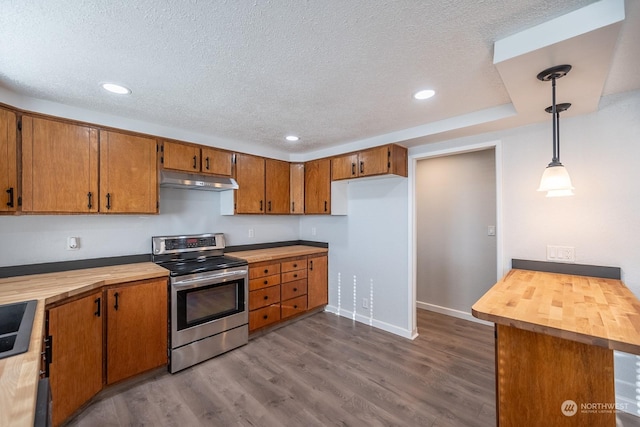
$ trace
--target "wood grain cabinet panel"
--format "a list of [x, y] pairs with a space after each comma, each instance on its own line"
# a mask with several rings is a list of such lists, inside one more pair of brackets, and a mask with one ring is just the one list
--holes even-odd
[[278, 303], [256, 310], [249, 312], [249, 332], [269, 325], [278, 322], [281, 318], [280, 308], [280, 304]]
[[305, 279], [298, 280], [284, 283], [281, 284], [281, 297], [282, 301], [298, 297], [307, 294], [307, 280]]
[[408, 160], [406, 148], [395, 144], [381, 146], [372, 148], [355, 153], [351, 153], [335, 157], [331, 159], [332, 180], [338, 180], [370, 176], [379, 175], [392, 174], [406, 177], [408, 174]]
[[214, 175], [227, 176], [232, 176], [232, 153], [230, 152], [213, 148], [201, 147], [201, 172]]
[[306, 270], [307, 266], [306, 264], [307, 256], [302, 256], [288, 261], [284, 261], [280, 263], [282, 273], [298, 270]]
[[12, 111], [0, 107], [0, 212], [16, 212], [18, 205], [18, 175], [17, 168], [18, 164], [17, 149], [17, 123], [16, 114]]
[[275, 275], [268, 276], [252, 279], [249, 280], [249, 290], [252, 291], [280, 284], [281, 283], [280, 278], [280, 273]]
[[310, 309], [328, 304], [328, 255], [320, 255], [318, 256], [308, 256], [308, 268], [307, 281], [308, 285], [307, 289], [308, 301], [308, 309]]
[[304, 191], [304, 175], [305, 173], [304, 164], [300, 163], [292, 163], [290, 166], [290, 204], [291, 206], [289, 214], [304, 214], [304, 202], [305, 198]]
[[265, 212], [265, 158], [243, 154], [236, 154], [235, 174], [239, 188], [235, 191], [235, 212], [239, 214], [260, 214]]
[[331, 163], [330, 159], [320, 159], [305, 163], [305, 214], [325, 214], [329, 215], [331, 212]]
[[200, 148], [194, 145], [168, 141], [163, 141], [163, 168], [187, 172], [200, 172]]
[[167, 364], [167, 279], [155, 279], [127, 284], [108, 289], [106, 293], [107, 313], [107, 367], [106, 374], [107, 384], [111, 384], [157, 367]]
[[282, 278], [281, 279], [283, 283], [297, 280], [301, 279], [305, 279], [307, 276], [307, 271], [305, 268], [304, 270], [292, 271], [288, 272], [284, 272], [281, 274]]
[[249, 271], [249, 278], [251, 279], [278, 274], [281, 272], [281, 265], [279, 262], [273, 263], [275, 262], [266, 261], [268, 262], [262, 262], [251, 264]]
[[333, 158], [331, 161], [331, 179], [334, 180], [346, 179], [351, 178], [355, 178], [359, 176], [358, 169], [359, 163], [358, 154], [354, 153]]
[[280, 293], [280, 286], [273, 286], [250, 292], [249, 303], [249, 309], [254, 310], [270, 305], [280, 302], [281, 298]]
[[290, 299], [281, 303], [281, 318], [284, 319], [300, 314], [304, 313], [307, 309], [307, 295], [303, 295], [296, 298]]
[[270, 159], [265, 159], [265, 192], [266, 208], [265, 212], [268, 214], [288, 214], [290, 210], [289, 204], [290, 202], [290, 167], [288, 162]]
[[22, 210], [26, 212], [53, 213], [89, 213], [98, 211], [98, 130], [91, 127], [24, 115], [22, 119]]
[[102, 291], [90, 295], [48, 310], [48, 333], [52, 348], [49, 363], [53, 418], [53, 425], [58, 426], [86, 402], [101, 390], [103, 381], [103, 324]]
[[153, 214], [158, 212], [158, 178], [156, 157], [157, 143], [154, 139], [101, 130], [99, 134], [100, 138], [100, 213], [149, 213]]

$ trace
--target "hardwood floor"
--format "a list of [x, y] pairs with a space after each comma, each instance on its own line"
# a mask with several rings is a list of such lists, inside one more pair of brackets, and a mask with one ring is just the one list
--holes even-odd
[[322, 312], [279, 329], [253, 340], [247, 345], [173, 375], [162, 371], [134, 384], [129, 384], [115, 392], [104, 394], [68, 423], [73, 426], [329, 426], [495, 426], [494, 344], [492, 327], [418, 309], [419, 337], [413, 341], [331, 314]]

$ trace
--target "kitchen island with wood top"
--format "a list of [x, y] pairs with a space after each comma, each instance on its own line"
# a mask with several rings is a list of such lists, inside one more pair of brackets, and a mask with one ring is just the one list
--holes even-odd
[[496, 351], [497, 421], [499, 426], [586, 426], [616, 426], [616, 409], [614, 383], [613, 349], [640, 355], [640, 301], [620, 280], [536, 271], [513, 269], [472, 306], [474, 317], [496, 323]]

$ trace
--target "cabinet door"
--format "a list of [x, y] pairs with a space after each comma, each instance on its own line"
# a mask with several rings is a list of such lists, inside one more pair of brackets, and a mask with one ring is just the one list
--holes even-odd
[[358, 168], [359, 176], [365, 176], [385, 174], [389, 173], [391, 165], [391, 154], [389, 146], [381, 146], [359, 152], [359, 161]]
[[307, 289], [308, 303], [308, 309], [310, 309], [328, 304], [328, 255], [321, 255], [319, 256], [309, 256], [308, 261]]
[[107, 369], [106, 374], [107, 384], [111, 384], [145, 371], [167, 364], [167, 342], [168, 338], [167, 315], [167, 297], [168, 287], [166, 279], [153, 279], [115, 287], [106, 291], [107, 314]]
[[163, 146], [163, 167], [166, 169], [170, 169], [188, 172], [200, 172], [200, 149], [198, 146], [168, 141], [164, 141]]
[[333, 158], [331, 161], [331, 179], [336, 180], [352, 178], [358, 177], [359, 165], [358, 160], [358, 155], [356, 152], [355, 154], [351, 154]]
[[102, 294], [98, 292], [88, 296], [59, 306], [48, 310], [48, 329], [51, 340], [52, 351], [49, 363], [52, 398], [53, 425], [58, 425], [72, 414], [87, 401], [101, 390], [103, 382], [103, 343]]
[[331, 182], [330, 178], [331, 164], [330, 159], [319, 159], [305, 163], [305, 214], [330, 214], [330, 198]]
[[236, 154], [236, 180], [239, 186], [238, 190], [234, 190], [236, 199], [236, 213], [241, 214], [255, 214], [264, 213], [265, 177], [265, 158], [244, 154]]
[[289, 213], [290, 189], [290, 168], [288, 162], [270, 159], [265, 159], [265, 185], [266, 213], [271, 214], [285, 214]]
[[304, 164], [300, 163], [296, 163], [294, 164], [290, 164], [290, 214], [304, 214]]
[[232, 153], [227, 151], [202, 147], [201, 150], [201, 156], [202, 162], [201, 167], [201, 171], [205, 173], [224, 176], [232, 176]]
[[98, 130], [90, 127], [27, 116], [22, 117], [22, 164], [23, 176], [22, 193], [23, 201], [22, 210], [30, 212], [75, 213], [98, 212]]
[[17, 188], [17, 124], [15, 112], [0, 108], [0, 212], [15, 212], [17, 208], [18, 189]]
[[101, 130], [100, 134], [100, 211], [104, 213], [157, 213], [158, 199], [157, 194], [158, 188], [156, 155], [157, 145], [154, 139]]

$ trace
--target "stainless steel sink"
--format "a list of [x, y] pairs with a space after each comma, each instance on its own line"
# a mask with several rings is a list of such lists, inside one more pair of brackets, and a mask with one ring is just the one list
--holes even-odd
[[30, 300], [16, 303], [0, 305], [0, 359], [23, 353], [28, 350], [37, 302], [36, 300]]

